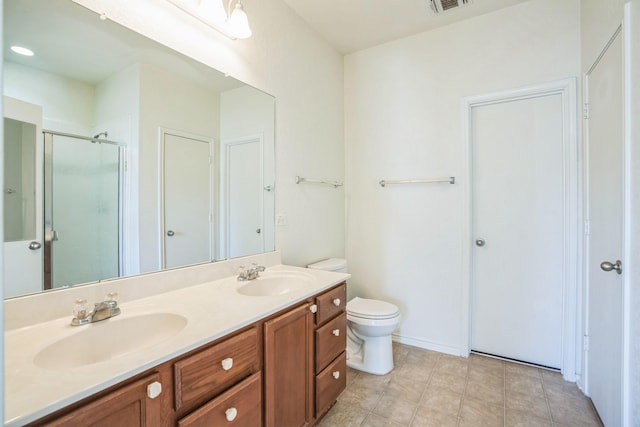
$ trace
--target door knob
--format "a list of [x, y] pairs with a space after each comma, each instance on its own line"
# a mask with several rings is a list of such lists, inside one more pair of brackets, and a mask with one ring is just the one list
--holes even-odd
[[614, 270], [619, 274], [623, 273], [622, 272], [622, 264], [620, 260], [618, 260], [614, 263], [612, 263], [607, 261], [603, 262], [600, 264], [600, 268], [604, 271], [608, 272]]
[[260, 234], [261, 232], [261, 228], [257, 228], [256, 231], [257, 234]]
[[41, 248], [41, 243], [35, 241], [31, 241], [28, 247], [31, 250], [37, 250]]
[[477, 239], [475, 242], [476, 245], [480, 247], [484, 246], [485, 245], [485, 241], [482, 239]]
[[175, 232], [172, 230], [168, 230], [166, 234], [167, 234], [167, 236], [171, 237], [175, 235]]

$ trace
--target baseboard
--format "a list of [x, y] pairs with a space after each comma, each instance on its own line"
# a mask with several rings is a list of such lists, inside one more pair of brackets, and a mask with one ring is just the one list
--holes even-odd
[[429, 350], [447, 354], [451, 355], [458, 356], [468, 357], [468, 354], [462, 354], [459, 348], [446, 345], [443, 344], [417, 338], [404, 336], [393, 333], [392, 336], [392, 340], [399, 343], [408, 345]]

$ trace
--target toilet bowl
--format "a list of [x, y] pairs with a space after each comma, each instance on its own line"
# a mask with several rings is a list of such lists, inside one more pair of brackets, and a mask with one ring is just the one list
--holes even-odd
[[356, 297], [347, 303], [347, 365], [354, 369], [378, 375], [382, 375], [391, 371], [394, 367], [391, 335], [400, 322], [400, 311], [394, 304], [382, 301]]
[[[401, 317], [398, 307], [393, 304], [383, 301], [356, 297], [347, 303], [347, 365], [354, 369], [378, 375], [382, 375], [391, 371], [394, 367], [391, 335], [398, 325]], [[347, 264], [345, 260], [337, 258], [332, 258], [308, 265], [309, 268], [341, 272], [347, 272]]]

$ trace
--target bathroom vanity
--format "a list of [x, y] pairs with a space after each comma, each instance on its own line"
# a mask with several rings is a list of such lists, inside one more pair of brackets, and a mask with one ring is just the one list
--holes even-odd
[[[122, 315], [93, 324], [75, 327], [68, 325], [72, 317], [59, 318], [6, 331], [6, 426], [31, 425], [76, 426], [80, 425], [201, 426], [225, 425], [256, 426], [313, 425], [326, 413], [346, 385], [346, 275], [271, 264], [257, 280], [241, 282], [235, 276], [215, 277], [237, 269], [238, 259], [208, 266], [217, 271], [209, 281], [121, 303]], [[66, 291], [76, 295], [82, 288]]]

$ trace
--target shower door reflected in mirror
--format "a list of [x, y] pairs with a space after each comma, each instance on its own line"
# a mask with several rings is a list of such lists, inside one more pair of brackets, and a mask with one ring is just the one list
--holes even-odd
[[77, 136], [45, 132], [45, 243], [44, 266], [44, 289], [50, 289], [118, 277], [120, 272], [120, 246], [122, 231], [122, 192], [124, 172], [123, 165], [124, 148], [115, 143]]
[[4, 96], [4, 186], [3, 190], [4, 242], [4, 264], [3, 275], [5, 296], [13, 296], [29, 292], [36, 292], [42, 289], [42, 242], [39, 238], [42, 234], [42, 220], [41, 191], [37, 183], [42, 179], [41, 168], [35, 167], [42, 162], [42, 145], [38, 143], [41, 130], [42, 109], [38, 106]]

